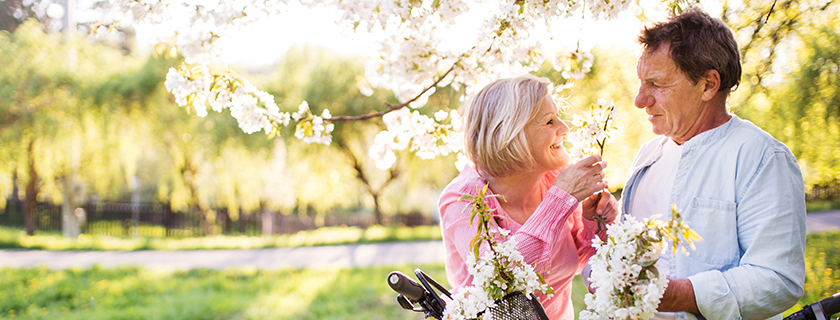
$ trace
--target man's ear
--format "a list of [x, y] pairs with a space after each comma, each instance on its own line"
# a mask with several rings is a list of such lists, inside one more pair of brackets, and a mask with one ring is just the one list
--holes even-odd
[[718, 71], [713, 69], [711, 69], [706, 72], [701, 80], [704, 80], [704, 85], [702, 99], [705, 101], [709, 101], [717, 94], [720, 87], [721, 81], [720, 75]]

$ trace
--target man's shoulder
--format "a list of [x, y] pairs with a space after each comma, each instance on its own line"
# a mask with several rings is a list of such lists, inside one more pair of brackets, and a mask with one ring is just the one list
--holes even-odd
[[763, 153], [768, 152], [772, 153], [777, 152], [791, 153], [788, 147], [783, 143], [764, 130], [752, 123], [751, 121], [738, 118], [737, 116], [733, 116], [732, 124], [725, 134], [725, 138], [721, 140], [722, 144], [731, 148], [736, 148], [742, 151], [750, 152], [758, 152]]

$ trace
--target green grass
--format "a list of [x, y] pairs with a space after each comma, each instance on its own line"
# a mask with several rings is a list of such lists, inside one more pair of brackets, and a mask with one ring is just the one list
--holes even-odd
[[[86, 269], [52, 270], [44, 268], [17, 269], [5, 268], [0, 270], [0, 319], [283, 319], [420, 319], [419, 315], [399, 309], [394, 294], [385, 283], [385, 277], [392, 269], [411, 274], [415, 266], [348, 268], [322, 268], [266, 271], [242, 269], [215, 270], [165, 271], [141, 268], [124, 268], [108, 269], [96, 267]], [[806, 278], [805, 293], [797, 305], [785, 312], [785, 317], [806, 305], [840, 291], [840, 231], [808, 234], [806, 254]], [[574, 278], [572, 299], [576, 313], [582, 309], [584, 288], [580, 276]], [[442, 264], [420, 266], [434, 278], [445, 283], [445, 275]], [[0, 240], [8, 240], [8, 234], [0, 233]]]
[[[395, 300], [395, 293], [385, 284], [385, 277], [392, 269], [411, 274], [415, 266], [393, 266], [395, 267], [290, 269], [269, 271], [247, 269], [168, 271], [140, 268], [124, 268], [108, 269], [96, 267], [86, 269], [52, 270], [44, 268], [18, 269], [0, 268], [0, 319], [239, 319], [421, 319], [420, 315], [400, 309]], [[799, 304], [787, 311], [785, 316], [840, 290], [840, 232], [808, 234], [806, 257], [806, 291]], [[574, 278], [572, 299], [576, 313], [583, 308], [582, 298], [584, 289], [580, 276]], [[442, 264], [418, 266], [436, 279], [445, 284], [445, 273]]]
[[[338, 268], [266, 271], [241, 269], [217, 270], [196, 269], [188, 271], [165, 271], [136, 268], [103, 269], [98, 267], [55, 271], [43, 268], [29, 269], [0, 269], [0, 319], [197, 319], [336, 319], [418, 319], [419, 315], [401, 309], [395, 300], [396, 294], [386, 285], [385, 277], [394, 269], [410, 274], [414, 267], [398, 266], [349, 269]], [[443, 265], [419, 266], [435, 279], [445, 279]]]
[[327, 227], [313, 230], [267, 237], [253, 236], [218, 236], [183, 238], [165, 238], [149, 236], [132, 237], [116, 237], [84, 234], [75, 239], [65, 238], [58, 233], [40, 232], [33, 236], [27, 236], [22, 229], [0, 226], [0, 248], [12, 248], [58, 250], [184, 250], [199, 249], [246, 249], [327, 245], [406, 241], [437, 240], [441, 239], [440, 227], [436, 226], [421, 226], [413, 227], [397, 226], [393, 227], [373, 226], [366, 229], [355, 227]]
[[840, 209], [840, 201], [814, 201], [810, 202], [806, 202], [806, 210], [808, 213], [815, 212], [819, 212]]

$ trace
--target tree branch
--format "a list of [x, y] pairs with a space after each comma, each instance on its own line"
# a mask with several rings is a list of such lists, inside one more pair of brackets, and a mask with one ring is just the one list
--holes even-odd
[[333, 122], [344, 121], [350, 121], [365, 120], [380, 117], [386, 114], [404, 107], [420, 98], [424, 94], [433, 88], [437, 87], [437, 85], [453, 71], [457, 65], [457, 61], [441, 76], [433, 83], [411, 99], [399, 105], [393, 105], [387, 102], [384, 103], [389, 106], [389, 108], [379, 112], [357, 116], [343, 116], [328, 118], [323, 120]]

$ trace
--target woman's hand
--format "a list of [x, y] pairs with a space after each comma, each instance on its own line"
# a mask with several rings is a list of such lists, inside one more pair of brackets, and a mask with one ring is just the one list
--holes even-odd
[[615, 220], [618, 215], [619, 210], [617, 201], [613, 195], [606, 189], [604, 189], [598, 194], [590, 196], [582, 202], [582, 215], [585, 219], [594, 220], [596, 215], [603, 217], [606, 223], [610, 223]]
[[606, 162], [602, 161], [600, 155], [594, 155], [585, 158], [575, 163], [568, 165], [561, 170], [554, 183], [555, 186], [567, 192], [581, 202], [588, 197], [598, 191], [606, 188], [607, 184], [603, 181]]

